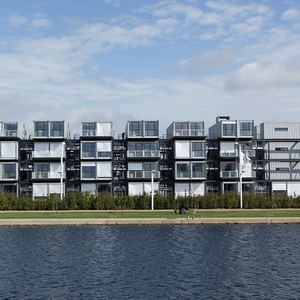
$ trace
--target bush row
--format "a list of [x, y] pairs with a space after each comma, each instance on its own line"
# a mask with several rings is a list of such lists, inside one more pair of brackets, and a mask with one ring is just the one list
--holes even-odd
[[[0, 194], [0, 210], [128, 210], [135, 209], [133, 210], [151, 209], [151, 197], [147, 194], [135, 196], [114, 196], [107, 194], [103, 194], [95, 195], [91, 193], [76, 192], [66, 195], [61, 201], [59, 195], [53, 195], [41, 199], [35, 200], [23, 196], [17, 197], [13, 194]], [[240, 202], [239, 195], [235, 194], [218, 195], [214, 194], [210, 194], [202, 196], [188, 196], [182, 197], [164, 196], [156, 193], [154, 201], [154, 205], [155, 209], [178, 209], [182, 206], [191, 209], [232, 209], [240, 207]], [[265, 208], [300, 208], [300, 197], [289, 197], [285, 196], [269, 197], [244, 194], [243, 199], [244, 209]]]

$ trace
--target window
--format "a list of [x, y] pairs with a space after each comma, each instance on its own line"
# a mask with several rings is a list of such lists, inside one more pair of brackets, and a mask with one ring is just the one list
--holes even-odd
[[194, 136], [199, 136], [204, 135], [204, 123], [202, 122], [191, 122], [190, 125], [191, 131], [191, 135]]
[[96, 134], [96, 123], [94, 122], [86, 122], [82, 123], [82, 135], [85, 136], [95, 136]]
[[235, 122], [234, 124], [228, 124], [224, 123], [223, 126], [223, 136], [236, 136], [236, 126]]
[[206, 173], [205, 164], [203, 163], [192, 163], [192, 178], [204, 178], [206, 177]]
[[148, 136], [158, 136], [158, 122], [156, 121], [148, 121], [146, 122], [145, 123], [145, 135]]
[[2, 167], [2, 179], [16, 179], [16, 165], [14, 164], [3, 164]]
[[143, 131], [142, 122], [138, 122], [132, 121], [129, 124], [129, 136], [141, 136], [143, 135]]
[[289, 168], [287, 167], [278, 167], [277, 166], [276, 171], [289, 171]]
[[206, 153], [205, 152], [205, 143], [201, 142], [192, 142], [192, 157], [205, 157]]
[[111, 152], [109, 151], [98, 151], [98, 157], [101, 158], [110, 158], [111, 156]]
[[34, 125], [34, 136], [37, 137], [48, 137], [48, 122], [35, 122]]
[[95, 176], [96, 172], [95, 174], [96, 167], [94, 166], [82, 166], [82, 178], [86, 178], [95, 179], [96, 175]]
[[178, 163], [177, 166], [177, 178], [190, 178], [190, 165], [187, 163]]
[[39, 163], [35, 164], [35, 178], [38, 179], [44, 179], [48, 178], [49, 174], [50, 167], [49, 164], [43, 163]]
[[53, 137], [63, 137], [64, 135], [64, 122], [50, 122], [50, 136]]
[[96, 144], [93, 142], [86, 142], [82, 143], [82, 157], [86, 157], [95, 158], [96, 156]]
[[252, 136], [252, 127], [253, 123], [251, 122], [240, 122], [240, 136]]
[[288, 128], [286, 127], [275, 127], [275, 131], [288, 131]]
[[8, 124], [4, 124], [4, 135], [7, 136], [17, 136], [18, 127], [17, 123], [6, 123]]
[[189, 134], [189, 126], [188, 122], [176, 122], [175, 125], [175, 135], [180, 136], [188, 136]]

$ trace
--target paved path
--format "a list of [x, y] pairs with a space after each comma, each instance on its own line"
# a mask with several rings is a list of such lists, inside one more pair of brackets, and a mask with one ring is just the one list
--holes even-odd
[[226, 224], [300, 224], [300, 217], [279, 218], [271, 217], [265, 217], [263, 218], [190, 218], [115, 218], [103, 219], [99, 218], [81, 219], [0, 219], [0, 226], [70, 226], [93, 225], [191, 225]]

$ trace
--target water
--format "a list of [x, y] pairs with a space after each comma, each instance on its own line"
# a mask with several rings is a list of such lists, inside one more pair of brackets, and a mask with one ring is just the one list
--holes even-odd
[[224, 226], [118, 226], [78, 227], [0, 227], [0, 299], [300, 299], [300, 254], [299, 225], [226, 225]]

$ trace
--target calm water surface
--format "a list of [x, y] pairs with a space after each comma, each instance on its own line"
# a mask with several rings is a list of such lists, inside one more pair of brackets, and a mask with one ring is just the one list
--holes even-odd
[[300, 225], [226, 225], [224, 226], [109, 226], [87, 227], [0, 227], [0, 299], [300, 299]]

